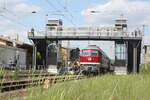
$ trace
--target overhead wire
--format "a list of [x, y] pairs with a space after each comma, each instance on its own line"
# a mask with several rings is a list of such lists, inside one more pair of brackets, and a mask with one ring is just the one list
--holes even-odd
[[18, 16], [13, 12], [6, 8], [4, 8], [4, 11], [6, 11], [12, 15], [16, 17]]
[[[54, 6], [56, 5], [52, 5], [54, 4], [49, 1], [51, 0], [45, 0], [53, 9], [60, 13], [61, 13], [63, 12], [56, 7]], [[69, 20], [71, 19], [66, 16], [66, 15], [62, 16], [70, 22], [70, 23], [74, 25], [75, 24], [71, 21], [73, 20]]]
[[67, 7], [62, 4], [61, 3], [60, 1], [56, 0], [54, 1], [60, 6], [71, 16], [71, 20], [73, 21], [74, 16], [73, 16], [71, 12], [70, 14], [70, 12], [67, 8]]
[[[62, 13], [62, 11], [57, 8], [52, 4], [54, 3], [52, 3], [48, 0], [46, 0], [48, 4], [54, 8], [57, 12]], [[72, 23], [71, 24], [75, 25], [73, 24], [75, 23], [71, 22], [73, 21], [68, 18], [66, 19], [68, 20]], [[66, 18], [67, 16], [64, 15], [63, 17]]]
[[8, 17], [2, 14], [0, 14], [0, 16], [10, 21], [14, 22], [19, 25], [24, 26], [22, 27], [26, 28], [29, 27], [24, 24], [15, 20]]
[[[16, 24], [23, 26], [25, 28], [29, 27], [24, 24], [20, 22], [19, 21], [6, 16], [6, 13], [5, 15], [1, 13], [0, 12], [0, 16], [3, 18], [13, 22]], [[7, 0], [4, 0], [4, 7], [3, 5], [2, 9], [5, 14], [6, 12], [10, 14], [15, 17], [17, 17], [17, 16], [14, 12], [10, 11], [7, 7]]]

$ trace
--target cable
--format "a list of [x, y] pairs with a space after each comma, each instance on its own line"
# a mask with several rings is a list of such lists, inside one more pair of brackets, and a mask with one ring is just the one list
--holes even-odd
[[66, 7], [57, 0], [55, 0], [58, 5], [59, 5], [64, 9], [66, 9]]
[[[49, 0], [45, 0], [51, 7], [57, 11], [57, 12], [62, 13], [59, 9], [54, 6]], [[70, 23], [74, 25], [73, 21], [68, 18], [68, 17], [64, 15], [63, 17], [69, 21]]]
[[55, 0], [57, 4], [61, 6], [71, 17], [71, 19], [72, 21], [74, 17], [73, 16], [67, 8], [67, 7], [63, 5], [57, 0]]
[[4, 0], [4, 7], [2, 8], [4, 12], [6, 12], [18, 18], [18, 16], [12, 11], [8, 9], [7, 8], [7, 0]]
[[6, 14], [10, 14], [17, 18], [19, 17], [12, 11], [8, 9], [7, 8], [7, 0], [4, 0], [4, 7], [2, 9], [5, 14], [2, 14], [1, 12], [0, 16], [10, 21], [15, 22], [13, 23], [23, 26], [26, 30], [28, 26], [22, 23], [17, 20], [11, 18], [7, 16], [6, 15]]
[[49, 5], [55, 9], [57, 9], [55, 10], [61, 13], [61, 11], [56, 8], [49, 0], [45, 0]]
[[[62, 11], [61, 11], [54, 6], [49, 0], [46, 0], [48, 4], [54, 8], [54, 10], [55, 8], [57, 12], [62, 13]], [[73, 25], [75, 24], [71, 21], [73, 20], [71, 20], [64, 15], [63, 17], [64, 17], [70, 21], [72, 25], [73, 23]]]
[[26, 25], [14, 20], [15, 19], [10, 19], [10, 18], [4, 15], [0, 14], [0, 16], [6, 19], [16, 23], [17, 24], [23, 26], [25, 28], [29, 27], [27, 26]]
[[4, 11], [6, 11], [12, 15], [16, 17], [18, 16], [13, 12], [9, 10], [6, 8], [4, 8]]
[[[16, 17], [18, 16], [13, 12], [7, 9], [7, 0], [4, 0], [4, 7], [1, 9], [5, 12], [7, 12], [12, 15]], [[25, 27], [26, 29], [26, 25], [23, 24], [19, 22], [14, 20], [15, 19], [10, 19], [10, 18], [2, 14], [0, 14], [0, 16], [6, 19], [14, 22]]]

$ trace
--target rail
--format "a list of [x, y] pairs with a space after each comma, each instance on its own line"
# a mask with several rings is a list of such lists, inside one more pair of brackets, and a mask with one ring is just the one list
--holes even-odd
[[0, 81], [1, 83], [1, 79], [9, 80], [14, 78], [18, 79], [29, 78], [35, 77], [33, 78], [40, 77], [46, 77], [55, 76], [55, 74], [39, 73], [35, 74], [29, 73], [31, 74], [24, 74], [10, 75], [0, 75]]
[[39, 77], [35, 78], [20, 80], [9, 81], [1, 82], [0, 84], [0, 88], [1, 92], [10, 91], [14, 90], [23, 89], [30, 86], [44, 85], [47, 80], [48, 80], [48, 84], [52, 84], [53, 82], [53, 84], [62, 82], [66, 81], [75, 80], [86, 78], [84, 76], [80, 75], [65, 75], [61, 76], [54, 76], [48, 77], [50, 76], [46, 77], [38, 78]]

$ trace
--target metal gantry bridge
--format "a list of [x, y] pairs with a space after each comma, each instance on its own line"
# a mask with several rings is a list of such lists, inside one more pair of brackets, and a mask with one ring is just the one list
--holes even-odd
[[117, 29], [115, 26], [50, 26], [45, 29], [47, 30], [42, 30], [38, 31], [33, 34], [30, 31], [29, 36], [29, 38], [36, 39], [41, 39], [46, 38], [51, 39], [55, 40], [53, 39], [68, 40], [89, 40], [87, 39], [92, 40], [111, 40], [109, 41], [114, 40], [120, 39], [131, 40], [137, 40], [141, 39], [142, 35], [142, 31], [138, 30], [137, 30], [134, 32], [128, 32], [123, 30], [119, 31]]
[[[137, 30], [133, 32], [127, 32], [129, 31], [123, 29], [121, 30], [117, 30], [119, 29], [114, 26], [47, 26], [45, 30], [36, 31], [32, 30], [28, 34], [28, 38], [32, 40], [33, 40], [34, 44], [36, 44], [35, 47], [34, 52], [38, 48], [42, 49], [41, 52], [45, 52], [46, 53], [42, 55], [46, 57], [43, 57], [46, 67], [48, 64], [47, 59], [47, 41], [56, 41], [56, 44], [58, 44], [58, 41], [65, 40], [91, 40], [102, 41], [100, 40], [109, 41], [115, 41], [115, 43], [116, 51], [119, 49], [120, 50], [119, 52], [115, 52], [116, 53], [115, 55], [116, 65], [114, 66], [125, 66], [126, 70], [129, 72], [135, 72], [133, 73], [139, 72], [140, 56], [141, 52], [141, 48], [142, 34], [143, 34], [141, 30]], [[118, 56], [124, 56], [123, 60], [121, 57], [119, 58]], [[117, 50], [118, 45], [120, 45], [120, 46]], [[34, 65], [36, 65], [36, 61], [33, 62], [35, 62]], [[126, 48], [122, 50], [122, 48]], [[118, 54], [119, 53], [121, 54]]]

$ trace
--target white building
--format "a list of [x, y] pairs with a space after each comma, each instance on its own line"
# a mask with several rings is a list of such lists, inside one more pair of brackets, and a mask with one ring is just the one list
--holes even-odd
[[[0, 38], [0, 65], [3, 66], [7, 66], [11, 63], [15, 63], [14, 62], [16, 63], [16, 67], [26, 67], [28, 65], [32, 64], [32, 49], [32, 45], [31, 45], [17, 41], [18, 40], [13, 40], [9, 38], [1, 37]], [[31, 60], [31, 61], [27, 61], [30, 60]]]

